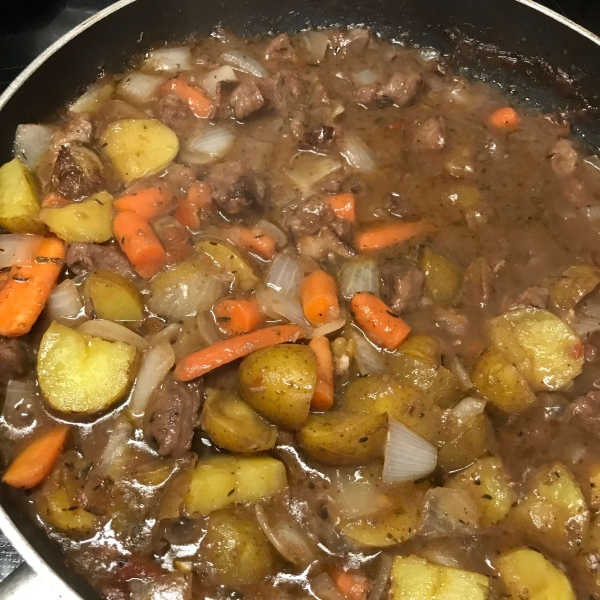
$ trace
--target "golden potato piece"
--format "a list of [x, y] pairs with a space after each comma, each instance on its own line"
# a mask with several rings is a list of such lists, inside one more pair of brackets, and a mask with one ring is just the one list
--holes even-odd
[[41, 233], [44, 229], [43, 225], [37, 219], [40, 208], [37, 198], [33, 179], [29, 171], [19, 159], [16, 158], [0, 167], [0, 226], [11, 232], [18, 233]]
[[110, 123], [103, 132], [100, 139], [101, 148], [112, 164], [115, 170], [122, 180], [128, 183], [138, 178], [153, 175], [160, 172], [173, 161], [179, 150], [179, 142], [176, 134], [160, 121], [151, 119], [122, 119]]
[[597, 269], [589, 265], [583, 264], [572, 266], [566, 269], [558, 279], [554, 281], [550, 287], [550, 298], [554, 305], [560, 309], [566, 311], [573, 309], [585, 296], [593, 291], [600, 283], [600, 275]]
[[547, 560], [540, 552], [527, 548], [507, 552], [494, 561], [502, 582], [510, 594], [511, 598], [533, 600], [575, 600], [576, 596], [569, 580], [564, 573]]
[[128, 280], [116, 273], [104, 270], [98, 270], [89, 274], [84, 285], [84, 293], [89, 299], [97, 318], [118, 322], [138, 322], [144, 320], [144, 306], [141, 295], [137, 288]]
[[234, 277], [234, 287], [243, 292], [247, 292], [257, 287], [260, 281], [253, 271], [250, 265], [242, 257], [238, 251], [223, 243], [205, 240], [196, 244], [196, 249], [210, 257], [215, 264], [226, 273], [231, 273]]
[[53, 321], [43, 337], [39, 349], [37, 363], [37, 375], [42, 394], [51, 407], [61, 412], [90, 414], [102, 411], [121, 398], [130, 386], [136, 355], [136, 348], [122, 342], [108, 342], [98, 338], [85, 335]]
[[458, 434], [445, 443], [440, 449], [438, 455], [438, 466], [448, 472], [464, 468], [470, 465], [481, 456], [488, 452], [493, 435], [489, 419], [485, 413], [481, 413], [468, 422], [460, 425]]
[[436, 302], [442, 304], [447, 305], [451, 304], [457, 295], [460, 288], [461, 280], [460, 273], [458, 267], [442, 255], [428, 248], [424, 248], [419, 263], [420, 267], [425, 275], [425, 286], [429, 296]]
[[112, 208], [113, 198], [108, 192], [104, 191], [96, 194], [81, 202], [74, 203], [61, 208], [45, 208], [40, 211], [39, 216], [40, 221], [46, 224], [50, 230], [62, 239], [70, 243], [75, 242], [81, 242], [100, 243], [105, 242], [112, 238]]
[[96, 517], [82, 508], [76, 505], [68, 495], [64, 487], [58, 487], [56, 490], [44, 495], [39, 504], [40, 514], [44, 520], [60, 530], [67, 531], [80, 532], [80, 533], [93, 531], [96, 525], [97, 521]]
[[600, 462], [592, 465], [589, 472], [589, 489], [590, 505], [595, 509], [600, 509]]
[[514, 309], [489, 321], [489, 333], [494, 345], [519, 372], [535, 391], [564, 389], [582, 371], [583, 354], [581, 341], [571, 328], [549, 311], [532, 307]]

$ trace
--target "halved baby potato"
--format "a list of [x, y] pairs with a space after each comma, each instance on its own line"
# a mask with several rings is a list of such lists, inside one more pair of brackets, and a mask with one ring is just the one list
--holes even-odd
[[120, 275], [111, 271], [98, 270], [93, 272], [88, 276], [84, 285], [84, 293], [89, 299], [95, 313], [98, 318], [116, 322], [136, 322], [144, 319], [144, 306], [140, 292], [131, 282]]
[[39, 233], [43, 231], [43, 226], [37, 219], [40, 208], [36, 195], [33, 179], [28, 169], [17, 157], [16, 158], [0, 167], [0, 226], [11, 232], [20, 233]]
[[225, 272], [234, 275], [234, 287], [243, 292], [247, 292], [257, 287], [260, 282], [259, 278], [255, 274], [251, 267], [236, 250], [225, 244], [207, 240], [202, 240], [195, 245], [196, 249], [205, 254], [221, 269]]
[[566, 311], [574, 308], [585, 296], [593, 291], [600, 283], [600, 274], [596, 268], [586, 264], [582, 264], [569, 267], [551, 284], [550, 291], [550, 298], [554, 305], [560, 309]]
[[131, 345], [121, 342], [108, 342], [96, 337], [86, 335], [53, 321], [43, 337], [38, 351], [37, 372], [40, 388], [45, 399], [52, 408], [64, 413], [92, 414], [104, 410], [122, 397], [130, 386], [137, 350]]

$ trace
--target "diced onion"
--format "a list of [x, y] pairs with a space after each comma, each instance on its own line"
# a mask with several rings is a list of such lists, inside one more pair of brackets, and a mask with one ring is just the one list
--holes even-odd
[[374, 72], [370, 69], [366, 69], [358, 73], [354, 76], [354, 81], [359, 85], [368, 85], [372, 84], [376, 82], [377, 78]]
[[136, 380], [129, 405], [129, 411], [134, 417], [138, 418], [143, 416], [147, 408], [150, 397], [155, 389], [159, 386], [167, 374], [174, 365], [175, 361], [175, 354], [171, 345], [167, 342], [162, 342], [157, 345], [152, 347], [148, 350], [144, 354]]
[[384, 458], [384, 465], [382, 478], [385, 483], [391, 484], [419, 479], [433, 472], [437, 463], [437, 449], [431, 444], [404, 425], [393, 419], [390, 419]]
[[2, 412], [3, 418], [7, 425], [19, 431], [30, 430], [36, 426], [36, 419], [32, 408], [37, 405], [35, 400], [38, 393], [35, 383], [32, 381], [25, 381], [9, 380], [6, 389], [5, 398], [3, 403]]
[[226, 65], [209, 72], [200, 83], [201, 86], [213, 99], [217, 93], [218, 84], [222, 82], [235, 82], [239, 80], [231, 66]]
[[55, 288], [50, 296], [47, 306], [51, 319], [66, 324], [78, 318], [83, 313], [83, 304], [80, 297], [75, 282], [68, 278]]
[[140, 350], [145, 350], [150, 346], [144, 338], [128, 329], [127, 327], [107, 320], [96, 319], [85, 322], [77, 328], [81, 333], [95, 337], [99, 337], [110, 342], [120, 341], [134, 346]]
[[352, 168], [360, 172], [369, 173], [375, 169], [376, 161], [374, 154], [361, 138], [353, 134], [347, 134], [341, 142], [341, 154]]
[[208, 312], [200, 312], [196, 318], [196, 325], [203, 342], [208, 346], [209, 346], [215, 343], [220, 339], [218, 330], [213, 318], [212, 319]]
[[70, 106], [70, 112], [78, 114], [87, 112], [88, 113], [92, 113], [100, 109], [102, 105], [112, 94], [114, 90], [114, 86], [110, 83], [94, 85]]
[[118, 94], [129, 102], [140, 103], [148, 102], [155, 98], [158, 89], [167, 79], [166, 77], [155, 75], [146, 74], [138, 72], [132, 72], [123, 78], [118, 85], [117, 90]]
[[340, 290], [343, 296], [347, 299], [351, 299], [357, 292], [369, 292], [377, 296], [379, 295], [380, 291], [379, 275], [376, 260], [367, 258], [360, 258], [358, 259], [349, 261], [341, 268], [339, 276], [340, 286]]
[[332, 517], [332, 521], [337, 518], [354, 519], [375, 515], [391, 507], [390, 501], [373, 477], [357, 476], [357, 472], [353, 470], [341, 469], [336, 472], [333, 480], [334, 486], [329, 492], [328, 512]]
[[472, 389], [474, 385], [468, 372], [462, 361], [457, 355], [453, 356], [448, 365], [451, 371], [455, 373], [459, 378], [464, 389], [467, 390]]
[[458, 402], [452, 409], [455, 416], [459, 421], [465, 423], [475, 418], [485, 410], [486, 401], [475, 397], [467, 397]]
[[242, 51], [233, 50], [225, 52], [221, 56], [222, 60], [232, 65], [240, 71], [253, 75], [260, 78], [266, 78], [269, 74], [265, 67]]
[[261, 307], [261, 312], [271, 318], [278, 319], [282, 317], [294, 324], [310, 329], [310, 325], [305, 318], [302, 307], [296, 297], [281, 293], [269, 288], [259, 288], [256, 293], [256, 298]]
[[256, 223], [255, 228], [261, 232], [270, 236], [274, 239], [277, 247], [282, 248], [286, 246], [288, 242], [288, 239], [285, 233], [278, 227], [272, 223], [266, 220], [262, 219]]
[[390, 578], [392, 570], [393, 560], [388, 554], [382, 553], [379, 560], [379, 564], [376, 575], [372, 583], [367, 600], [380, 600], [383, 596]]
[[178, 337], [181, 332], [182, 326], [178, 323], [171, 323], [161, 330], [153, 334], [147, 338], [150, 345], [154, 346], [161, 342], [165, 341], [172, 344], [176, 341]]
[[25, 264], [32, 261], [37, 251], [43, 240], [42, 236], [23, 234], [0, 234], [0, 269], [8, 268], [14, 265], [18, 265]]
[[21, 160], [28, 169], [32, 170], [36, 167], [39, 160], [50, 144], [53, 133], [53, 129], [45, 125], [33, 124], [22, 124], [17, 127], [15, 138], [14, 149], [15, 156]]
[[306, 47], [313, 60], [319, 63], [324, 59], [329, 43], [328, 37], [324, 32], [318, 31], [305, 31], [303, 35]]
[[205, 164], [226, 155], [232, 147], [236, 137], [228, 130], [223, 127], [217, 126], [204, 129], [198, 134], [192, 137], [187, 140], [187, 151], [185, 154], [186, 161], [194, 164]]
[[596, 319], [588, 317], [582, 317], [574, 320], [569, 323], [573, 330], [581, 337], [585, 337], [592, 333], [600, 330], [600, 322]]
[[133, 437], [134, 429], [128, 419], [121, 417], [118, 420], [109, 436], [108, 441], [98, 463], [98, 474], [103, 477], [107, 476], [116, 481], [120, 479], [124, 473], [125, 469], [129, 467], [126, 455], [126, 450], [129, 440]]
[[360, 334], [354, 331], [349, 334], [356, 346], [356, 361], [360, 374], [364, 376], [371, 375], [379, 375], [384, 374], [387, 370], [387, 366], [385, 360], [384, 355]]
[[277, 254], [273, 259], [266, 278], [266, 285], [271, 288], [284, 294], [290, 295], [294, 295], [298, 293], [302, 275], [299, 262], [292, 257], [284, 254]]
[[441, 537], [471, 535], [475, 534], [478, 528], [479, 512], [477, 505], [468, 490], [443, 487], [437, 487], [427, 491], [424, 498], [421, 521], [420, 533], [428, 537]]
[[325, 177], [340, 169], [342, 165], [340, 161], [327, 156], [317, 155], [307, 152], [299, 152], [292, 160], [291, 165], [287, 172], [288, 177], [302, 192], [309, 192], [313, 185]]
[[156, 71], [172, 74], [182, 71], [186, 71], [193, 68], [191, 49], [188, 47], [177, 47], [175, 48], [164, 48], [150, 52], [144, 65]]
[[315, 597], [321, 600], [346, 600], [346, 597], [338, 590], [330, 576], [324, 572], [310, 580], [310, 586], [314, 597]]
[[341, 329], [345, 326], [347, 319], [344, 317], [338, 319], [322, 325], [314, 329], [310, 337], [326, 336]]

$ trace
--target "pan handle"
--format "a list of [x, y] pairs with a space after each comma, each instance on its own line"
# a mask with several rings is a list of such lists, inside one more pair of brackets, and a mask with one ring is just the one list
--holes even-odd
[[40, 577], [25, 562], [18, 567], [0, 583], [0, 600], [30, 600], [36, 598], [42, 598], [50, 600], [54, 599], [58, 600], [62, 597], [58, 594], [52, 594], [48, 588], [48, 584]]

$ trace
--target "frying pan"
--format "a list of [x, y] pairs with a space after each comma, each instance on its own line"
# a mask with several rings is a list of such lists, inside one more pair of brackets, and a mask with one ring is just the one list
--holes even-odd
[[[311, 26], [365, 24], [388, 39], [437, 48], [447, 55], [453, 67], [468, 76], [491, 82], [544, 111], [563, 112], [572, 118], [574, 132], [594, 147], [600, 148], [600, 39], [567, 19], [529, 0], [277, 0], [122, 0], [93, 17], [63, 37], [29, 66], [0, 97], [0, 163], [10, 160], [15, 130], [19, 123], [50, 121], [64, 105], [94, 81], [100, 73], [123, 71], [133, 57], [165, 42], [185, 40], [196, 34], [207, 35], [219, 24], [240, 34], [294, 31]], [[0, 586], [0, 599], [35, 598], [95, 599], [99, 596], [63, 564], [58, 547], [19, 509], [23, 502], [8, 486], [0, 486], [0, 527], [29, 565], [21, 567]]]

